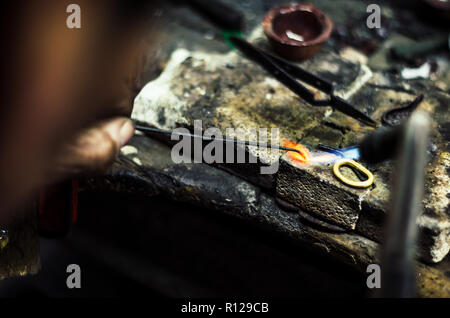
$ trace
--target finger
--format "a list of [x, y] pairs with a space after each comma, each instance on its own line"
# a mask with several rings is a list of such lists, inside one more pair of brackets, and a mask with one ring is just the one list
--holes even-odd
[[52, 182], [76, 175], [91, 175], [106, 172], [113, 162], [121, 147], [127, 143], [134, 133], [134, 126], [130, 119], [122, 117], [117, 117], [112, 119], [100, 122], [84, 130], [76, 136], [74, 140], [64, 145], [55, 159], [51, 181]]

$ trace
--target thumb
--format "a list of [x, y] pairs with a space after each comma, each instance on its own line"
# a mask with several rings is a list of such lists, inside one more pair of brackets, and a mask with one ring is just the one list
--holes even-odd
[[119, 151], [131, 138], [134, 132], [134, 127], [132, 121], [125, 117], [117, 117], [99, 122], [77, 134], [74, 139], [63, 145], [60, 152], [56, 157], [53, 166], [54, 172], [50, 173], [52, 181], [55, 181], [76, 175], [85, 175], [103, 173], [110, 167]]

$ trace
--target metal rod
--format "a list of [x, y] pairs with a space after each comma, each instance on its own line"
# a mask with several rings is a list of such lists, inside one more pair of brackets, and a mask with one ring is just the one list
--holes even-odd
[[386, 237], [383, 248], [381, 270], [381, 297], [397, 297], [408, 298], [416, 296], [416, 271], [414, 262], [416, 254], [416, 244], [418, 232], [418, 227], [416, 220], [422, 210], [422, 204], [424, 189], [425, 168], [427, 164], [427, 150], [429, 134], [431, 125], [429, 116], [423, 112], [418, 111], [413, 113], [410, 119], [405, 123], [396, 167], [397, 177], [394, 186], [394, 197], [392, 209], [388, 215]]
[[281, 150], [297, 152], [297, 153], [302, 154], [300, 151], [294, 148], [286, 147], [278, 145], [272, 144], [262, 143], [250, 141], [246, 141], [235, 139], [220, 138], [216, 138], [205, 136], [188, 133], [184, 133], [178, 132], [171, 130], [167, 130], [147, 127], [139, 125], [135, 125], [135, 129], [141, 131], [150, 132], [169, 135], [176, 134], [174, 135], [185, 136], [202, 139], [202, 140], [211, 141], [228, 142], [232, 143], [258, 147], [277, 149]]

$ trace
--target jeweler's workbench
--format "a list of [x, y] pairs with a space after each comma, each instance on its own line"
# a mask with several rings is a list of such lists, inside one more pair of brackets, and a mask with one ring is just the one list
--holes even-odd
[[[374, 185], [367, 189], [348, 188], [333, 177], [330, 166], [297, 168], [284, 155], [265, 158], [254, 148], [248, 147], [249, 152], [261, 159], [262, 165], [271, 163], [280, 156], [280, 169], [275, 175], [260, 175], [258, 164], [218, 164], [228, 174], [204, 164], [171, 165], [168, 151], [167, 159], [155, 164], [152, 151], [142, 144], [154, 143], [143, 136], [137, 136], [124, 151], [121, 164], [134, 165], [133, 172], [174, 199], [194, 203], [241, 217], [253, 219], [259, 223], [270, 223], [273, 228], [306, 243], [324, 247], [327, 252], [343, 258], [364, 270], [367, 264], [376, 262], [377, 247], [383, 238], [383, 226], [390, 197], [392, 162], [369, 166], [375, 177]], [[236, 51], [225, 51], [200, 48], [185, 48], [180, 44], [171, 54], [161, 75], [146, 85], [136, 99], [133, 118], [154, 127], [171, 129], [182, 126], [192, 129], [195, 120], [201, 119], [203, 128], [219, 127], [224, 135], [226, 128], [280, 127], [281, 138], [288, 138], [313, 147], [322, 144], [338, 147], [352, 146], [372, 129], [328, 107], [313, 108], [271, 77], [261, 67], [246, 59]], [[411, 103], [422, 91], [426, 96], [417, 108], [429, 112], [433, 119], [432, 146], [427, 174], [424, 213], [419, 217], [420, 239], [420, 260], [426, 263], [442, 262], [448, 252], [450, 236], [448, 205], [449, 179], [448, 114], [449, 94], [438, 86], [446, 82], [445, 78], [406, 80], [389, 72], [380, 71], [370, 65], [370, 59], [360, 52], [348, 47], [338, 50], [333, 42], [312, 58], [299, 64], [305, 69], [333, 82], [337, 87], [337, 95], [350, 101], [381, 124], [381, 116], [389, 109]], [[281, 208], [274, 203], [276, 199], [344, 228], [347, 233], [341, 235], [325, 233], [308, 228], [306, 220]], [[269, 49], [260, 26], [256, 25], [249, 33], [248, 40], [265, 49]], [[442, 295], [448, 295], [450, 288], [448, 277], [442, 272], [436, 271]], [[237, 175], [240, 185], [227, 188], [227, 181]], [[217, 188], [211, 185], [211, 174], [224, 174], [217, 179]], [[279, 218], [292, 218], [296, 226], [283, 224]], [[329, 10], [334, 22], [343, 18], [335, 11]], [[326, 11], [327, 1], [318, 1], [317, 5]], [[432, 266], [420, 265], [426, 273]], [[357, 9], [352, 8], [349, 15], [356, 14]], [[167, 176], [172, 182], [162, 182]], [[297, 227], [296, 235], [290, 232]], [[206, 42], [200, 37], [198, 42]]]
[[[285, 154], [276, 152], [266, 157], [250, 146], [246, 150], [261, 160], [258, 164], [173, 164], [169, 145], [138, 133], [123, 149], [107, 177], [97, 177], [81, 181], [81, 190], [86, 193], [104, 191], [152, 197], [162, 194], [170, 200], [192, 204], [246, 220], [269, 231], [277, 232], [300, 246], [328, 255], [365, 273], [368, 264], [379, 263], [379, 251], [391, 193], [392, 162], [366, 166], [374, 176], [374, 184], [368, 188], [360, 189], [348, 187], [334, 177], [331, 165], [301, 166], [292, 163]], [[157, 128], [172, 129], [181, 126], [192, 129], [195, 120], [202, 120], [203, 129], [216, 126], [225, 134], [225, 128], [280, 128], [280, 138], [287, 138], [314, 148], [321, 144], [341, 148], [354, 145], [373, 130], [330, 107], [311, 107], [268, 74], [259, 66], [231, 49], [222, 41], [220, 31], [181, 8], [163, 8], [164, 27], [160, 33], [158, 61], [145, 71], [149, 80], [135, 99], [133, 119]], [[449, 208], [450, 186], [449, 174], [450, 168], [449, 125], [450, 121], [449, 62], [444, 55], [431, 56], [440, 67], [430, 78], [407, 80], [391, 70], [399, 67], [380, 53], [385, 49], [383, 45], [403, 33], [417, 39], [425, 37], [434, 30], [418, 23], [410, 27], [396, 17], [398, 9], [382, 3], [382, 30], [369, 32], [365, 25], [366, 7], [369, 2], [345, 0], [336, 5], [336, 1], [310, 1], [328, 14], [333, 21], [335, 30], [328, 42], [317, 55], [298, 65], [336, 85], [336, 95], [349, 101], [381, 125], [382, 116], [389, 109], [407, 104], [423, 92], [424, 98], [417, 108], [429, 113], [433, 121], [431, 137], [430, 161], [427, 167], [423, 215], [419, 216], [418, 283], [420, 297], [450, 297], [450, 215]], [[240, 1], [248, 22], [247, 40], [260, 47], [270, 51], [259, 22], [271, 5], [256, 4], [251, 1]], [[312, 226], [302, 214], [339, 226], [344, 233], [335, 233]], [[277, 161], [281, 162], [276, 174], [260, 175], [260, 167]], [[357, 40], [364, 42], [364, 46], [356, 47]], [[363, 52], [371, 44], [374, 48], [369, 52]], [[343, 174], [350, 175], [350, 170], [343, 168]], [[21, 266], [25, 273], [29, 268]], [[5, 276], [16, 273], [9, 271]]]

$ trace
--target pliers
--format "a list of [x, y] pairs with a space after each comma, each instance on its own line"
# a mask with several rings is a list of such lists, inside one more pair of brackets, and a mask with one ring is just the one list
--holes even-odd
[[[329, 106], [369, 126], [376, 127], [376, 122], [368, 116], [343, 99], [335, 95], [333, 84], [313, 74], [274, 55], [264, 51], [254, 46], [242, 38], [231, 36], [229, 39], [237, 49], [241, 52], [248, 58], [256, 62], [278, 80], [303, 99], [313, 106]], [[329, 99], [316, 99], [313, 93], [297, 80], [302, 81], [329, 95]]]

